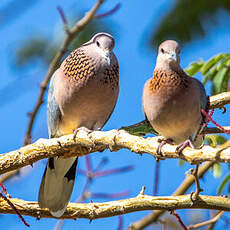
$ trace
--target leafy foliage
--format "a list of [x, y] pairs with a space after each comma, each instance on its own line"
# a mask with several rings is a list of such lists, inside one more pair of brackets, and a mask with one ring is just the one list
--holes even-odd
[[[158, 44], [164, 40], [169, 38], [177, 40], [181, 42], [185, 43], [198, 38], [206, 36], [205, 26], [208, 24], [215, 24], [216, 22], [217, 14], [218, 10], [223, 9], [230, 13], [230, 7], [229, 0], [224, 0], [220, 1], [214, 0], [204, 0], [200, 1], [188, 0], [176, 0], [175, 6], [162, 20], [159, 24], [157, 30], [151, 33], [151, 38], [150, 45], [152, 48], [154, 40], [154, 44]], [[225, 21], [226, 25], [230, 23], [230, 21]]]
[[217, 147], [217, 145], [221, 145], [225, 143], [227, 140], [226, 138], [220, 135], [209, 135], [205, 137], [205, 142], [209, 143], [207, 144], [213, 147]]
[[191, 64], [190, 65], [190, 66], [186, 68], [186, 72], [191, 76], [195, 75], [197, 72], [201, 72], [203, 76], [203, 84], [205, 84], [209, 81], [213, 82], [212, 83], [212, 95], [227, 91], [228, 89], [230, 74], [230, 53], [221, 53], [211, 58], [207, 61], [200, 60]]

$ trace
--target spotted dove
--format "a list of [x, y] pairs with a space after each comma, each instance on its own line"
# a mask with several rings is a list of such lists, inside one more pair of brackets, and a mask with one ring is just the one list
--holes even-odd
[[[119, 91], [119, 68], [117, 59], [113, 52], [115, 43], [113, 37], [106, 33], [98, 33], [90, 40], [72, 52], [63, 62], [53, 75], [50, 82], [48, 95], [47, 116], [49, 136], [51, 138], [73, 133], [78, 127], [84, 127], [90, 130], [100, 130], [106, 123], [114, 109], [117, 99]], [[78, 158], [74, 157], [65, 159], [53, 158], [49, 158], [42, 180], [40, 187], [38, 200], [41, 208], [48, 208], [53, 216], [59, 217], [63, 215], [69, 202], [73, 187], [75, 178], [76, 169]]]
[[153, 73], [153, 77], [146, 82], [143, 91], [143, 109], [147, 119], [156, 131], [166, 139], [159, 145], [157, 152], [161, 155], [161, 147], [168, 142], [177, 144], [180, 153], [186, 146], [195, 147], [201, 146], [203, 142], [203, 137], [200, 133], [202, 129], [202, 126], [205, 120], [201, 113], [201, 109], [208, 110], [208, 99], [204, 88], [200, 81], [187, 75], [180, 66], [180, 48], [177, 42], [172, 40], [165, 41], [159, 46], [157, 59], [155, 68]]

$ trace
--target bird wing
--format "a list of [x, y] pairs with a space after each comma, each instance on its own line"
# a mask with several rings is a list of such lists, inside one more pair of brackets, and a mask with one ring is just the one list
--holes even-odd
[[201, 109], [207, 110], [208, 105], [209, 101], [208, 97], [209, 98], [206, 94], [205, 88], [204, 87], [202, 83], [198, 80], [194, 78], [192, 79], [195, 81], [196, 81], [199, 87], [200, 91], [200, 97]]
[[50, 138], [55, 137], [57, 132], [60, 119], [61, 113], [60, 109], [56, 101], [54, 94], [54, 88], [55, 74], [56, 76], [58, 69], [53, 75], [50, 81], [50, 83], [48, 93], [47, 111], [47, 119], [49, 136]]

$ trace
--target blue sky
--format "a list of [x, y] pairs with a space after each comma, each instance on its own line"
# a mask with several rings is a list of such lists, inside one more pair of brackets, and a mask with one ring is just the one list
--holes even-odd
[[[62, 7], [67, 17], [71, 15], [72, 9], [76, 12], [83, 12], [87, 10], [94, 4], [95, 0], [62, 1], [58, 0], [47, 1], [41, 0], [36, 2], [19, 16], [3, 27], [0, 31], [1, 42], [0, 51], [1, 69], [0, 82], [0, 97], [1, 101], [0, 110], [1, 143], [0, 144], [2, 153], [18, 148], [22, 144], [28, 120], [27, 113], [33, 108], [37, 98], [40, 83], [46, 72], [46, 67], [40, 63], [35, 63], [27, 68], [16, 70], [12, 67], [12, 61], [16, 50], [23, 40], [35, 33], [47, 35], [51, 42], [56, 42], [60, 37], [62, 22], [56, 8], [57, 4]], [[150, 30], [157, 27], [163, 17], [173, 6], [174, 1], [161, 0], [154, 2], [150, 0], [146, 0], [143, 5], [143, 1], [123, 1], [121, 9], [113, 15], [109, 16], [108, 20], [112, 21], [116, 25], [114, 37], [116, 41], [115, 52], [119, 61], [120, 69], [120, 93], [117, 105], [112, 116], [104, 128], [105, 131], [138, 122], [144, 118], [141, 103], [142, 89], [146, 80], [151, 77], [155, 64], [156, 50], [151, 50], [146, 47]], [[136, 196], [144, 184], [148, 195], [153, 192], [155, 160], [146, 154], [140, 156], [125, 150], [111, 153], [107, 151], [101, 153], [95, 153], [91, 155], [95, 166], [101, 158], [107, 156], [110, 163], [106, 165], [106, 169], [115, 168], [128, 165], [134, 165], [135, 169], [127, 173], [100, 178], [95, 181], [91, 190], [95, 192], [102, 192], [111, 193], [127, 190], [131, 191], [129, 197]], [[230, 19], [225, 11], [219, 10], [217, 24], [205, 25], [207, 36], [186, 45], [182, 44], [181, 61], [181, 66], [185, 68], [188, 64], [201, 58], [205, 60], [220, 52], [230, 52], [230, 47], [226, 45], [230, 38], [229, 29], [224, 22]], [[29, 167], [22, 176], [7, 182], [5, 185], [11, 196], [27, 200], [36, 200], [40, 182], [45, 165], [45, 161], [40, 161], [34, 165], [33, 169]], [[185, 172], [191, 167], [188, 163], [183, 167], [178, 167], [178, 160], [165, 160], [161, 165], [159, 191], [159, 195], [170, 195], [185, 177]], [[75, 221], [69, 220], [65, 221], [63, 229], [117, 229], [118, 221], [117, 217], [92, 221], [89, 225], [89, 220], [84, 219]], [[33, 132], [33, 140], [43, 137], [47, 137], [46, 116], [45, 104], [43, 105], [37, 117]], [[210, 171], [201, 182], [205, 194], [215, 195], [220, 179], [215, 179]], [[5, 215], [0, 217], [0, 226], [4, 226], [4, 229], [25, 229], [25, 227], [15, 215]], [[25, 217], [30, 224], [32, 229], [53, 229], [57, 220], [42, 219], [38, 222], [35, 218]], [[124, 226], [126, 227], [149, 212], [142, 212], [129, 214], [124, 216]], [[84, 185], [85, 178], [77, 174], [72, 200], [76, 199]], [[227, 114], [223, 115], [217, 111], [214, 117], [224, 125], [228, 125]], [[114, 7], [117, 1], [107, 0], [99, 12], [103, 12]], [[179, 211], [183, 217], [186, 224], [189, 224], [189, 212]], [[78, 167], [85, 168], [85, 159], [81, 158]], [[7, 4], [10, 0], [5, 0], [0, 2], [0, 8]], [[207, 218], [206, 212], [195, 212]], [[15, 89], [9, 86], [16, 81]], [[221, 221], [217, 229], [221, 229]], [[227, 167], [223, 166], [225, 173]], [[97, 200], [93, 201], [103, 201], [103, 199]]]

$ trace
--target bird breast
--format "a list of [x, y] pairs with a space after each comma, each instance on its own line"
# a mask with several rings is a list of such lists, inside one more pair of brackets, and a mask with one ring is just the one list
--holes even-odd
[[147, 118], [151, 124], [154, 129], [166, 138], [172, 138], [177, 145], [187, 139], [195, 133], [196, 133], [199, 128], [202, 119], [200, 111], [200, 99], [199, 95], [194, 95], [192, 91], [192, 83], [186, 88], [181, 87], [180, 90], [171, 91], [167, 91], [167, 88], [162, 87], [161, 90], [155, 91], [151, 91], [151, 79], [146, 82], [143, 93], [143, 108]]
[[[101, 129], [109, 117], [116, 103], [119, 89], [118, 87], [118, 83], [112, 88], [110, 84], [106, 84], [100, 81], [105, 78], [105, 75], [101, 73], [101, 74], [87, 81], [77, 82], [70, 82], [69, 79], [60, 75], [55, 80], [56, 87], [55, 88], [55, 97], [59, 105], [61, 112], [60, 130], [61, 134], [68, 134], [72, 133], [76, 128], [84, 126], [90, 129]], [[59, 80], [62, 83], [58, 83]]]

